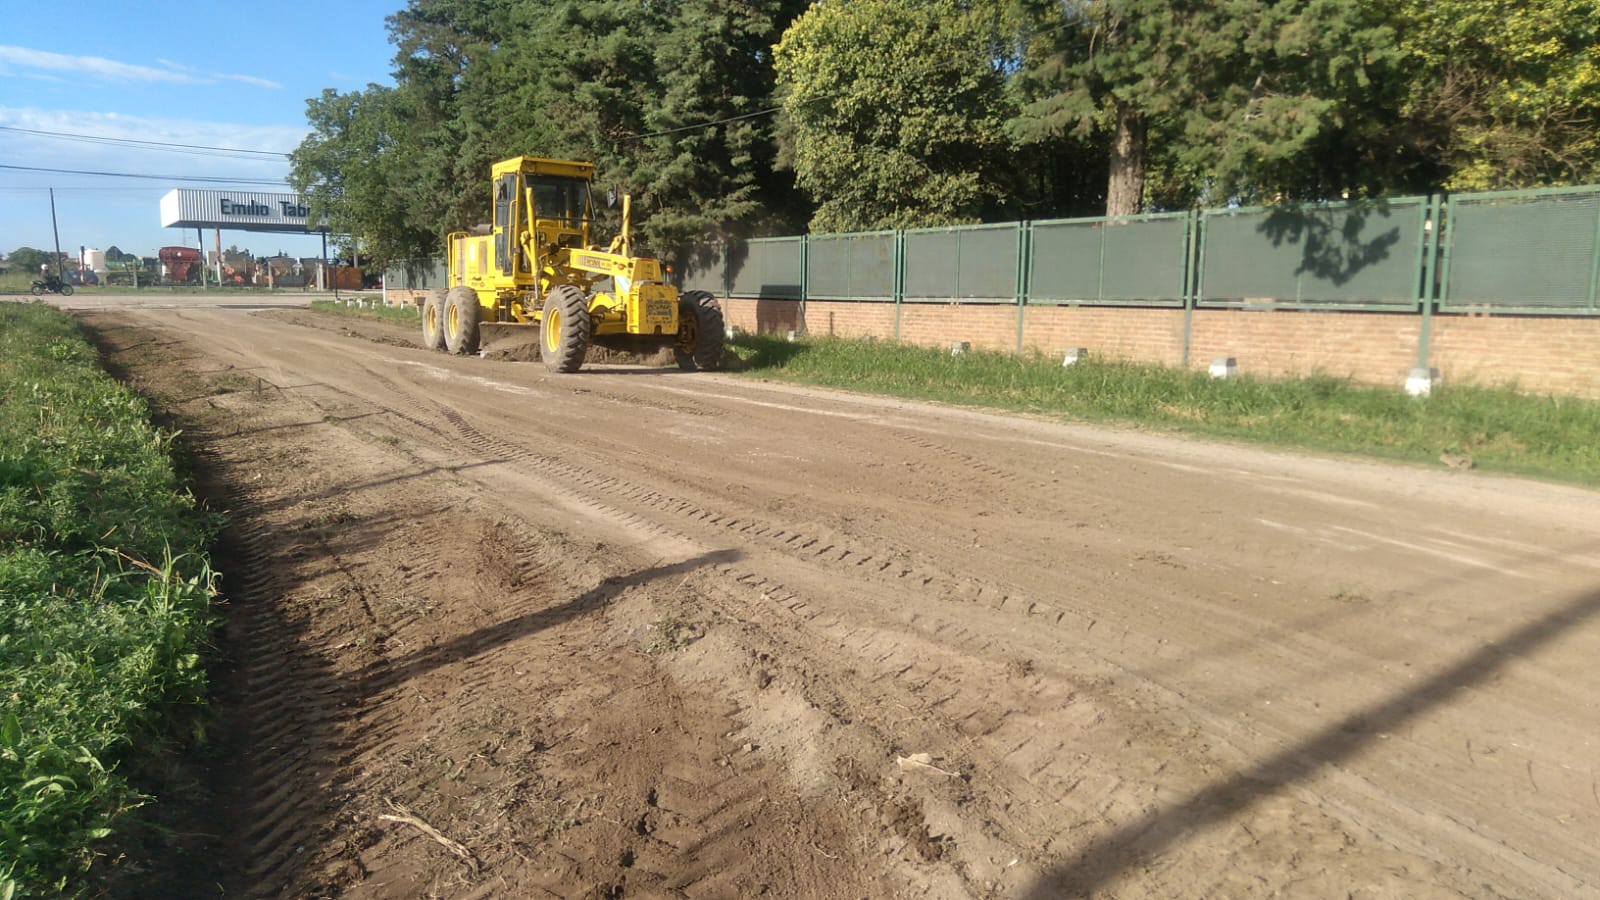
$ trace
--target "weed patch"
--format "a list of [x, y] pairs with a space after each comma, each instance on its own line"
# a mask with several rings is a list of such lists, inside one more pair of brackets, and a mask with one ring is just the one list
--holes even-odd
[[0, 305], [0, 896], [49, 896], [78, 893], [98, 843], [111, 836], [127, 812], [147, 802], [123, 778], [169, 742], [174, 726], [197, 728], [207, 683], [199, 655], [210, 631], [214, 577], [204, 550], [218, 523], [200, 511], [174, 471], [170, 453], [176, 434], [152, 426], [145, 403], [100, 370], [94, 353], [69, 316], [43, 304], [4, 303]]

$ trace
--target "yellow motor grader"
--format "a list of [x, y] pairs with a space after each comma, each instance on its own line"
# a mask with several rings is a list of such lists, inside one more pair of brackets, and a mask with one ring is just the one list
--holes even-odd
[[724, 326], [721, 308], [710, 292], [680, 292], [665, 280], [663, 266], [657, 259], [634, 255], [630, 234], [630, 200], [624, 196], [621, 233], [605, 248], [592, 245], [591, 163], [516, 156], [492, 166], [493, 223], [447, 236], [448, 288], [430, 291], [422, 306], [422, 340], [427, 348], [461, 354], [537, 340], [540, 357], [553, 372], [578, 372], [591, 344], [635, 351], [671, 346], [680, 369], [713, 370], [720, 366], [724, 348]]

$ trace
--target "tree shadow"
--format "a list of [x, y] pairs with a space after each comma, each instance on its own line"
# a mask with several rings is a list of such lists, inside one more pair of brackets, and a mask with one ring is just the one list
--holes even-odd
[[1248, 809], [1258, 801], [1314, 776], [1321, 769], [1342, 763], [1375, 741], [1462, 693], [1486, 682], [1512, 661], [1530, 653], [1600, 615], [1600, 590], [1571, 599], [1566, 605], [1507, 634], [1503, 639], [1490, 643], [1410, 689], [1326, 727], [1247, 770], [1204, 789], [1173, 806], [1154, 811], [1087, 845], [1074, 859], [1051, 870], [1021, 896], [1029, 900], [1092, 896], [1120, 875], [1181, 842], [1186, 836]]
[[371, 697], [438, 668], [477, 656], [537, 632], [552, 628], [600, 609], [625, 590], [665, 578], [684, 575], [704, 567], [737, 561], [742, 555], [739, 551], [729, 549], [709, 552], [672, 564], [654, 566], [629, 575], [608, 577], [593, 588], [563, 603], [489, 625], [440, 644], [420, 649], [398, 659], [374, 661], [353, 676], [362, 697]]
[[760, 334], [740, 338], [740, 348], [752, 351], [749, 356], [741, 356], [741, 370], [746, 371], [756, 371], [764, 369], [781, 369], [794, 359], [808, 352], [812, 349], [807, 343], [794, 342], [769, 334]]
[[1267, 236], [1276, 248], [1287, 244], [1300, 246], [1301, 258], [1295, 276], [1306, 275], [1342, 287], [1364, 270], [1387, 259], [1401, 239], [1400, 224], [1395, 224], [1370, 236], [1364, 236], [1370, 226], [1380, 229], [1393, 213], [1385, 201], [1329, 208], [1312, 206], [1296, 207], [1281, 206], [1272, 208], [1256, 230]]
[[[768, 333], [802, 329], [799, 312], [800, 301], [803, 296], [802, 285], [796, 282], [762, 282], [754, 291], [741, 291], [736, 296], [757, 301], [757, 333]], [[751, 243], [743, 240], [730, 240], [722, 248], [723, 283], [731, 294], [740, 274], [751, 261]]]

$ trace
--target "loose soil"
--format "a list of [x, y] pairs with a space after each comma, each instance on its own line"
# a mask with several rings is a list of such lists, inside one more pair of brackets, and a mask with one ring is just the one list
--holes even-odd
[[660, 369], [600, 363], [561, 377], [534, 363], [450, 357], [421, 350], [408, 328], [310, 313], [152, 304], [82, 313], [111, 366], [182, 427], [204, 499], [228, 517], [220, 558], [225, 598], [209, 788], [189, 806], [207, 821], [185, 851], [149, 875], [166, 895], [245, 897], [1575, 897], [1600, 895], [1600, 504], [1592, 491], [1476, 475], [1332, 460]]

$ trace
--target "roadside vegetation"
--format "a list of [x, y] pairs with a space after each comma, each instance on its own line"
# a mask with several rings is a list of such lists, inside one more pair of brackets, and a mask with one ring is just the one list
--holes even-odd
[[32, 281], [38, 278], [37, 268], [31, 270], [16, 268], [12, 268], [0, 274], [0, 292], [28, 292], [31, 287]]
[[1513, 473], [1593, 485], [1600, 484], [1600, 403], [1571, 398], [1529, 396], [1510, 388], [1442, 384], [1427, 398], [1411, 397], [1398, 388], [1364, 386], [1339, 377], [1214, 379], [1207, 374], [1153, 365], [1091, 358], [1065, 368], [1059, 358], [976, 351], [954, 356], [945, 350], [895, 343], [836, 340], [789, 342], [777, 336], [742, 335], [730, 344], [744, 372], [764, 378], [1083, 421], [1129, 424], [1194, 435], [1284, 447]]
[[94, 351], [69, 316], [42, 303], [0, 303], [0, 897], [76, 895], [83, 892], [84, 874], [129, 813], [149, 800], [130, 785], [131, 776], [171, 745], [170, 734], [198, 737], [207, 679], [199, 657], [210, 631], [214, 575], [205, 552], [217, 520], [199, 509], [172, 466], [173, 433], [152, 425], [144, 402], [101, 370]]
[[369, 295], [358, 300], [314, 300], [309, 305], [312, 310], [321, 312], [375, 318], [405, 323], [420, 323], [420, 314], [417, 308], [411, 305], [393, 306], [384, 305], [378, 295]]

